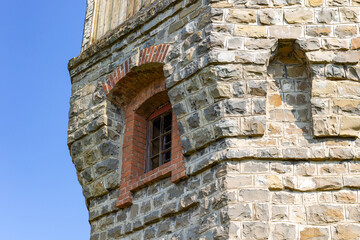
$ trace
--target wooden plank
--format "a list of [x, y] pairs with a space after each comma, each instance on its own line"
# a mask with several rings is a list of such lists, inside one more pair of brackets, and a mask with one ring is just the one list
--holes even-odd
[[107, 33], [111, 28], [112, 17], [113, 9], [113, 1], [115, 0], [106, 0], [106, 6], [105, 15], [104, 30], [103, 35]]
[[120, 16], [121, 0], [114, 0], [113, 5], [113, 9], [111, 25], [111, 29], [113, 29], [118, 26], [120, 21], [119, 21]]

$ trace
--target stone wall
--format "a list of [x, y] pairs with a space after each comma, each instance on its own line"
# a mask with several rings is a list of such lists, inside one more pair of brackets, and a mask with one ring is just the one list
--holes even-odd
[[[68, 63], [72, 84], [72, 95], [70, 100], [68, 144], [89, 211], [89, 221], [91, 225], [91, 239], [356, 239], [360, 238], [360, 214], [359, 209], [360, 169], [358, 161], [360, 157], [360, 98], [358, 17], [360, 9], [356, 1], [311, 1], [254, 0], [242, 1], [170, 0], [156, 2], [145, 7], [93, 43], [89, 41], [94, 2], [89, 1], [84, 33], [83, 52]], [[174, 183], [168, 175], [132, 191], [132, 205], [117, 209], [123, 160], [123, 147], [126, 117], [126, 96], [137, 96], [136, 92], [120, 93], [115, 89], [131, 89], [132, 83], [125, 79], [146, 79], [146, 72], [139, 68], [139, 57], [145, 49], [152, 49], [161, 44], [170, 45], [166, 58], [160, 63], [163, 69], [157, 73], [165, 78], [169, 98], [178, 123], [185, 163], [187, 179]], [[123, 80], [113, 80], [122, 65], [127, 67]], [[143, 67], [154, 67], [150, 60]]]

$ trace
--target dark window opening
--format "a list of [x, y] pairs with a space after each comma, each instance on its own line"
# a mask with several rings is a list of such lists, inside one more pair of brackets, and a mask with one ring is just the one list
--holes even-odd
[[151, 115], [148, 121], [149, 132], [148, 135], [148, 146], [147, 171], [150, 171], [170, 161], [171, 161], [171, 156], [172, 134], [172, 116], [171, 105], [169, 104], [161, 108]]

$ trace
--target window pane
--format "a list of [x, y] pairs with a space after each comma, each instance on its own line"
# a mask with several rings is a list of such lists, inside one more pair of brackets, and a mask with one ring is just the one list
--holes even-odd
[[172, 116], [171, 111], [169, 114], [164, 117], [164, 132], [170, 131], [172, 126]]
[[163, 150], [165, 150], [171, 147], [171, 133], [170, 133], [166, 135], [165, 134], [164, 139]]
[[159, 157], [156, 157], [151, 159], [152, 168], [150, 169], [154, 169], [158, 167], [159, 167]]
[[167, 151], [169, 152], [164, 153], [163, 157], [164, 159], [164, 163], [166, 163], [170, 161], [171, 159], [171, 151]]
[[152, 139], [153, 139], [159, 136], [160, 134], [160, 128], [161, 118], [155, 118], [157, 119], [153, 120], [153, 124]]
[[158, 139], [153, 141], [152, 140], [151, 149], [151, 156], [155, 156], [155, 155], [159, 154], [160, 144], [160, 139]]

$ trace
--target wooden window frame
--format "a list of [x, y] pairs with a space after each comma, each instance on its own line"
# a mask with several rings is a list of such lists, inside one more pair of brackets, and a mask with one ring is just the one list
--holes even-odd
[[[146, 165], [145, 172], [148, 172], [166, 163], [171, 161], [172, 157], [170, 154], [170, 158], [169, 161], [165, 162], [164, 163], [163, 154], [169, 152], [171, 154], [172, 148], [172, 138], [173, 130], [172, 126], [171, 128], [172, 129], [165, 133], [163, 132], [164, 124], [164, 118], [170, 111], [171, 117], [171, 127], [173, 123], [173, 116], [172, 108], [170, 103], [167, 103], [159, 108], [158, 110], [151, 114], [147, 120], [147, 146]], [[152, 142], [155, 138], [154, 139], [152, 135], [153, 129], [153, 121], [158, 118], [159, 117], [161, 118], [160, 125], [160, 132], [158, 137], [160, 138], [159, 151], [158, 155], [159, 157], [159, 166], [158, 166], [154, 168], [152, 165], [152, 158], [155, 157], [151, 155], [152, 147]], [[163, 149], [163, 138], [170, 133], [171, 137], [171, 143], [170, 147], [164, 150]]]

